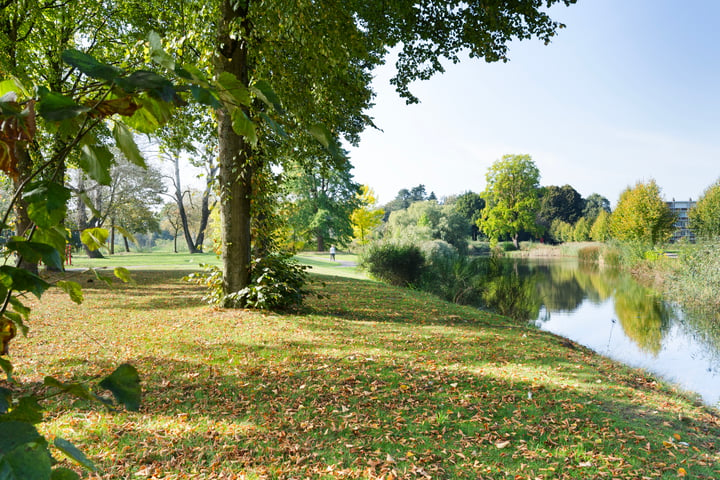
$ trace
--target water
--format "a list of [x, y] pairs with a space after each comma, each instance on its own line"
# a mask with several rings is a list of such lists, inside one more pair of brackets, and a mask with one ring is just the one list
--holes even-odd
[[720, 407], [720, 318], [705, 314], [692, 314], [666, 302], [660, 295], [638, 284], [629, 275], [614, 271], [578, 265], [576, 261], [511, 261], [503, 267], [504, 274], [492, 281], [491, 291], [501, 292], [496, 299], [486, 298], [488, 306], [505, 314], [532, 321], [540, 328], [568, 338], [597, 352], [634, 367], [640, 367], [686, 390], [699, 394], [706, 404]]

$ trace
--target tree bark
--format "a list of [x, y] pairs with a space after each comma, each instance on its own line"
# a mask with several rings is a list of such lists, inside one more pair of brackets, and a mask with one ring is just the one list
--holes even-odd
[[[223, 265], [223, 290], [226, 295], [241, 290], [250, 284], [251, 243], [251, 207], [252, 183], [251, 148], [247, 141], [233, 130], [231, 116], [226, 106], [218, 110], [219, 174], [222, 254], [221, 258]], [[218, 27], [218, 54], [216, 58], [216, 73], [228, 72], [236, 76], [243, 85], [247, 86], [249, 81], [248, 69], [247, 44], [243, 38], [231, 38], [232, 26], [246, 17], [247, 11], [247, 3], [230, 0], [223, 0], [221, 8], [221, 18]]]

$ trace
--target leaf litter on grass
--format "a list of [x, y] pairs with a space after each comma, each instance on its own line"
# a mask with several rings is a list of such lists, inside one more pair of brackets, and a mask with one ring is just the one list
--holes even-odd
[[78, 308], [59, 293], [36, 307], [28, 339], [13, 344], [18, 377], [27, 382], [47, 373], [82, 379], [121, 361], [133, 363], [140, 373], [144, 390], [140, 412], [108, 413], [81, 402], [63, 400], [52, 408], [48, 428], [82, 448], [101, 470], [89, 478], [530, 478], [720, 478], [719, 417], [683, 397], [669, 394], [667, 388], [642, 372], [627, 369], [583, 349], [566, 349], [554, 336], [513, 323], [499, 316], [444, 303], [430, 296], [366, 281], [324, 277], [325, 297], [311, 299], [302, 313], [280, 314], [215, 309], [199, 304], [200, 290], [179, 281], [179, 275], [136, 272], [137, 284], [108, 288], [97, 284], [85, 292], [86, 303]]

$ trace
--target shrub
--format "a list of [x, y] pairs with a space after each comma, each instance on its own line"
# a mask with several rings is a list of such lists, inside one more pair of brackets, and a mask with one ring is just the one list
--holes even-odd
[[435, 258], [443, 258], [454, 257], [458, 252], [456, 248], [448, 242], [441, 240], [433, 240], [431, 241], [423, 242], [420, 246], [421, 251], [428, 262], [432, 263]]
[[598, 263], [600, 256], [600, 248], [597, 246], [588, 246], [578, 250], [578, 261], [586, 263]]
[[422, 252], [418, 246], [411, 244], [403, 244], [388, 242], [372, 243], [361, 257], [360, 264], [372, 277], [396, 286], [407, 286], [415, 284], [419, 281], [424, 267], [425, 259]]
[[601, 253], [601, 259], [603, 264], [608, 266], [619, 267], [621, 264], [622, 256], [622, 252], [617, 246], [613, 245], [605, 245]]
[[300, 305], [305, 295], [309, 292], [304, 288], [307, 282], [307, 267], [301, 265], [294, 260], [291, 255], [282, 253], [273, 253], [264, 257], [252, 259], [250, 285], [239, 291], [224, 295], [222, 287], [222, 272], [219, 267], [204, 265], [206, 271], [189, 275], [185, 280], [208, 287], [208, 292], [202, 299], [212, 304], [232, 308], [245, 307], [274, 310], [281, 310]]

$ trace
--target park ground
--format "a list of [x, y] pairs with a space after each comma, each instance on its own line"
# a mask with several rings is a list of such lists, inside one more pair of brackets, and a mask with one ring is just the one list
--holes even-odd
[[80, 307], [59, 292], [49, 291], [34, 308], [28, 337], [15, 339], [11, 352], [19, 380], [40, 385], [45, 374], [65, 380], [86, 380], [109, 371], [120, 362], [131, 362], [141, 373], [144, 396], [140, 412], [105, 411], [97, 405], [56, 396], [48, 400], [48, 421], [41, 426], [50, 435], [60, 435], [76, 444], [97, 464], [99, 471], [88, 476], [97, 479], [301, 479], [305, 478], [428, 479], [566, 479], [720, 478], [720, 418], [717, 412], [642, 371], [626, 368], [568, 341], [491, 313], [450, 304], [428, 295], [367, 280], [351, 266], [316, 255], [304, 260], [313, 265], [313, 295], [302, 310], [290, 313], [219, 309], [201, 303], [202, 289], [181, 279], [199, 258], [180, 255], [172, 267], [156, 256], [112, 259], [98, 271], [105, 276], [115, 260], [144, 266], [132, 269], [136, 283], [107, 285], [81, 269], [81, 258], [69, 275], [83, 285], [85, 301]]

